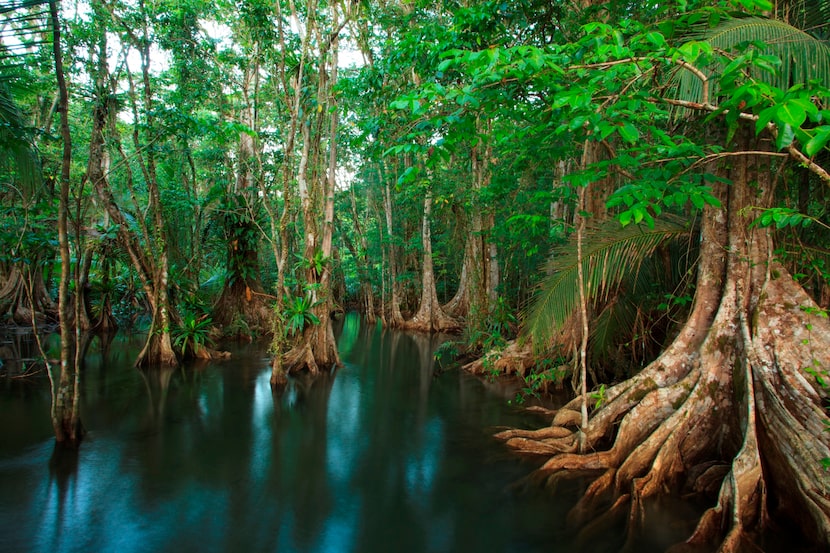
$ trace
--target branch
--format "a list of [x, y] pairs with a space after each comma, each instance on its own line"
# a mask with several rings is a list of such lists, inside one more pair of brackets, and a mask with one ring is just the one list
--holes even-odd
[[[791, 143], [786, 148], [788, 155], [800, 163], [828, 184], [830, 185], [830, 173], [825, 169], [810, 159], [793, 144]], [[731, 111], [723, 109], [708, 103], [703, 103], [672, 99], [668, 98], [662, 98], [661, 101], [668, 104], [693, 110], [711, 112], [711, 113], [720, 112], [725, 115]], [[757, 121], [759, 116], [752, 114], [739, 111], [738, 118], [749, 121]], [[765, 125], [775, 139], [778, 134], [778, 130], [775, 124], [771, 122]]]

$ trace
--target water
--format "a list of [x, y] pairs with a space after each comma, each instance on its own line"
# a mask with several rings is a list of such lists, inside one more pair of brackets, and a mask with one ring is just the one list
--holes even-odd
[[93, 341], [84, 370], [82, 418], [88, 433], [77, 455], [55, 452], [49, 419], [49, 391], [46, 376], [0, 381], [0, 551], [17, 552], [322, 552], [513, 552], [570, 551], [563, 521], [572, 500], [554, 499], [540, 490], [516, 490], [510, 487], [533, 467], [511, 455], [490, 437], [495, 427], [528, 424], [526, 416], [477, 379], [456, 371], [435, 375], [432, 357], [437, 339], [365, 327], [356, 316], [348, 316], [338, 339], [344, 366], [333, 377], [294, 380], [282, 395], [271, 395], [267, 353], [257, 346], [234, 351], [231, 361], [166, 370], [139, 371], [130, 366], [141, 343], [124, 337], [107, 346]]

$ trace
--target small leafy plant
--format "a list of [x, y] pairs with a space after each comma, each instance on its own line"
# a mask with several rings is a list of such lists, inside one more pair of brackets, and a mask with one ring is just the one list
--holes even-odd
[[212, 319], [206, 315], [201, 315], [191, 312], [184, 312], [181, 324], [172, 330], [173, 344], [179, 351], [182, 355], [186, 355], [188, 348], [193, 351], [210, 343], [211, 342], [210, 331], [212, 324]]
[[433, 354], [435, 360], [441, 369], [447, 368], [456, 362], [461, 353], [459, 348], [460, 342], [450, 340], [440, 344]]
[[303, 296], [296, 296], [292, 298], [286, 297], [284, 303], [285, 307], [283, 315], [285, 322], [285, 333], [290, 337], [302, 332], [308, 325], [320, 324], [320, 320], [311, 310], [317, 305], [313, 300], [310, 294]]

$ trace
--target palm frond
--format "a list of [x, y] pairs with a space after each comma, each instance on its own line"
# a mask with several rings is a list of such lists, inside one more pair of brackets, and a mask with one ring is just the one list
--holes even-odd
[[787, 7], [787, 13], [784, 14], [789, 23], [823, 40], [830, 40], [830, 0], [792, 0]]
[[[670, 216], [655, 221], [654, 228], [645, 228], [635, 225], [621, 228], [618, 222], [614, 220], [587, 232], [584, 241], [582, 266], [586, 281], [585, 286], [587, 297], [591, 303], [606, 301], [618, 288], [624, 280], [637, 276], [644, 261], [659, 247], [669, 241], [689, 239], [690, 228], [684, 221]], [[539, 347], [549, 344], [577, 309], [579, 300], [578, 283], [578, 261], [574, 241], [553, 252], [546, 269], [549, 276], [542, 281], [524, 317], [524, 329], [533, 339], [533, 343]]]
[[42, 172], [38, 153], [31, 138], [31, 133], [24, 123], [22, 115], [9, 90], [5, 83], [0, 82], [0, 159], [3, 163], [16, 169], [16, 182], [26, 200], [30, 200], [34, 198], [42, 183]]
[[591, 330], [590, 342], [593, 359], [597, 357], [607, 359], [610, 353], [617, 343], [620, 336], [628, 336], [636, 326], [639, 305], [632, 301], [615, 301], [605, 307], [594, 319]]
[[[758, 69], [752, 69], [752, 77], [776, 87], [785, 90], [796, 84], [801, 84], [814, 80], [825, 86], [830, 86], [830, 44], [782, 21], [757, 17], [730, 19], [714, 28], [703, 31], [691, 38], [709, 43], [714, 49], [733, 54], [738, 46], [755, 43], [763, 43], [765, 47], [762, 54], [776, 56], [782, 63], [774, 75]], [[688, 70], [679, 69], [675, 76], [675, 93], [678, 99], [699, 102], [704, 101], [702, 81]], [[700, 69], [711, 78], [720, 74], [726, 66], [723, 62]], [[710, 100], [717, 97], [717, 78], [712, 78], [710, 82]]]

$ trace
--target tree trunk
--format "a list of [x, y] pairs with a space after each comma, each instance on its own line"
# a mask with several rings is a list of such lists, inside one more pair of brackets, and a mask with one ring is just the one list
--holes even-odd
[[112, 311], [112, 292], [110, 286], [111, 275], [110, 274], [110, 266], [111, 262], [104, 256], [102, 263], [102, 296], [100, 299], [100, 313], [98, 319], [94, 322], [92, 331], [107, 335], [112, 334], [117, 330], [118, 326]]
[[[306, 327], [300, 345], [286, 355], [286, 362], [292, 371], [305, 368], [315, 375], [322, 369], [326, 370], [340, 365], [331, 319], [333, 308], [331, 259], [334, 218], [334, 199], [337, 163], [337, 134], [339, 122], [339, 115], [334, 88], [337, 82], [337, 57], [340, 31], [345, 24], [345, 20], [339, 24], [337, 3], [330, 6], [332, 19], [332, 29], [321, 45], [318, 59], [316, 123], [312, 133], [309, 122], [302, 126], [304, 145], [298, 173], [298, 182], [302, 205], [305, 239], [304, 262], [306, 266], [305, 277], [307, 290], [311, 295], [314, 304], [313, 311], [319, 322]], [[327, 135], [328, 161], [321, 167], [322, 161], [324, 131]], [[308, 21], [309, 27], [318, 25], [313, 18]], [[326, 125], [326, 113], [330, 116]], [[345, 17], [350, 17], [347, 10]]]
[[58, 80], [60, 124], [63, 151], [60, 180], [58, 220], [58, 233], [61, 264], [61, 274], [59, 290], [60, 334], [61, 339], [60, 354], [60, 371], [57, 384], [55, 384], [51, 366], [48, 370], [52, 389], [51, 419], [57, 442], [62, 445], [78, 447], [83, 434], [80, 418], [80, 375], [73, 349], [75, 343], [75, 332], [71, 325], [73, 305], [69, 293], [72, 265], [69, 244], [68, 223], [71, 157], [71, 140], [68, 121], [68, 95], [64, 76], [62, 59], [59, 16], [56, 0], [50, 0], [49, 5], [53, 35], [53, 51], [56, 76]]
[[[272, 343], [273, 356], [271, 366], [270, 384], [276, 392], [287, 386], [287, 375], [285, 355], [286, 335], [284, 316], [285, 279], [287, 267], [289, 231], [288, 226], [290, 219], [293, 193], [291, 183], [294, 176], [294, 153], [298, 130], [303, 123], [301, 116], [301, 103], [306, 62], [312, 31], [311, 26], [306, 26], [301, 45], [300, 61], [296, 77], [291, 80], [288, 76], [288, 58], [285, 37], [284, 20], [281, 10], [281, 3], [277, 1], [276, 6], [278, 14], [278, 33], [282, 55], [278, 68], [279, 75], [284, 95], [285, 104], [291, 106], [290, 121], [285, 144], [285, 159], [282, 169], [283, 208], [277, 225], [272, 224], [272, 233], [277, 230], [279, 241], [279, 251], [274, 251], [278, 270], [276, 290], [277, 294], [274, 322], [274, 337]], [[296, 22], [297, 14], [292, 12], [292, 17]], [[271, 213], [272, 222], [275, 214]]]
[[[399, 289], [397, 281], [397, 263], [396, 246], [394, 240], [394, 231], [392, 213], [392, 200], [391, 187], [386, 178], [383, 178], [384, 182], [384, 196], [383, 200], [385, 219], [388, 266], [388, 271], [389, 275], [388, 282], [389, 296], [390, 294], [387, 319], [386, 321], [390, 328], [399, 328], [404, 326], [404, 320], [400, 308], [400, 298]], [[384, 161], [381, 161], [381, 169], [383, 166]]]
[[[472, 210], [467, 215], [467, 238], [457, 294], [443, 307], [448, 316], [466, 318], [467, 327], [473, 329], [486, 329], [491, 311], [497, 300], [497, 288], [499, 283], [498, 250], [491, 236], [494, 223], [494, 215], [481, 199], [482, 191], [490, 185], [491, 171], [492, 146], [480, 140], [471, 150], [471, 176], [475, 196]], [[480, 136], [488, 136], [491, 130], [490, 119], [476, 121], [477, 131]]]
[[44, 322], [48, 320], [55, 321], [59, 320], [59, 310], [49, 295], [43, 277], [41, 260], [36, 260], [32, 263], [19, 263], [13, 264], [0, 287], [0, 308], [4, 317], [8, 318], [18, 325], [25, 326], [31, 324], [33, 315], [37, 321]]
[[351, 207], [354, 230], [360, 241], [361, 252], [358, 252], [351, 240], [346, 237], [346, 243], [355, 259], [361, 284], [360, 294], [361, 310], [366, 321], [372, 323], [376, 323], [376, 316], [374, 304], [374, 293], [370, 271], [371, 264], [368, 252], [368, 241], [359, 217], [357, 209], [354, 187], [350, 187], [350, 193]]
[[[94, 324], [90, 317], [89, 311], [89, 275], [91, 268], [94, 251], [92, 246], [86, 246], [76, 265], [77, 277], [75, 290], [77, 306], [73, 319], [80, 330], [84, 331], [88, 331], [93, 328]], [[79, 244], [81, 240], [76, 240]]]
[[459, 329], [459, 323], [446, 315], [439, 304], [434, 276], [432, 254], [431, 231], [430, 223], [432, 199], [431, 193], [428, 188], [425, 194], [422, 224], [422, 239], [423, 251], [421, 297], [419, 309], [415, 316], [404, 324], [403, 328], [425, 332], [444, 332], [455, 331]]
[[[255, 192], [256, 188], [254, 169], [257, 152], [257, 146], [253, 137], [248, 132], [240, 132], [239, 139], [237, 175], [232, 187], [228, 192], [228, 203], [225, 224], [228, 244], [227, 255], [228, 277], [221, 295], [213, 309], [215, 323], [227, 329], [233, 329], [227, 335], [234, 338], [250, 339], [255, 335], [265, 334], [271, 331], [272, 314], [260, 280], [259, 246], [260, 230], [255, 219], [260, 200]], [[244, 104], [240, 117], [241, 122], [250, 129], [257, 130], [258, 124], [255, 117], [255, 99], [250, 96], [251, 85], [258, 77], [260, 67], [255, 53], [254, 59], [246, 69], [242, 85], [242, 93]]]
[[[607, 390], [604, 402], [594, 413], [585, 433], [586, 453], [577, 453], [580, 398], [575, 399], [556, 414], [551, 429], [502, 435], [510, 447], [553, 456], [535, 473], [552, 484], [572, 472], [588, 470], [601, 472], [571, 514], [571, 520], [583, 526], [587, 537], [615, 519], [628, 516], [628, 545], [633, 545], [643, 524], [646, 501], [671, 489], [702, 493], [719, 491], [716, 504], [703, 515], [695, 532], [677, 551], [695, 547], [726, 552], [743, 551], [775, 523], [798, 525], [806, 539], [817, 544], [830, 544], [830, 482], [822, 468], [822, 459], [830, 457], [830, 439], [821, 422], [828, 417], [823, 406], [829, 395], [814, 376], [830, 363], [830, 325], [803, 290], [772, 257], [771, 239], [766, 229], [749, 227], [748, 207], [772, 205], [769, 159], [747, 154], [734, 158], [730, 185], [715, 185], [725, 209], [705, 208], [697, 291], [691, 315], [671, 345], [638, 375]], [[755, 150], [770, 146], [762, 143], [744, 149]]]
[[455, 294], [442, 308], [448, 316], [458, 319], [465, 319], [469, 313], [470, 305], [470, 287], [468, 283], [470, 279], [469, 274], [475, 270], [474, 263], [473, 243], [475, 239], [469, 235], [465, 241], [464, 254], [458, 288]]

